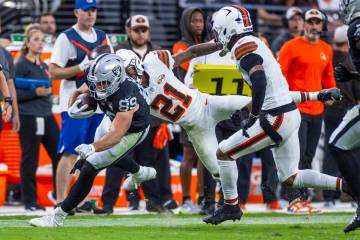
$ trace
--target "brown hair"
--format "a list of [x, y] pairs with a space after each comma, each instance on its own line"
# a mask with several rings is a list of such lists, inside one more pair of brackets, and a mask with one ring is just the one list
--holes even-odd
[[25, 37], [23, 45], [20, 51], [21, 52], [21, 56], [26, 56], [28, 54], [29, 50], [27, 44], [32, 36], [35, 32], [42, 32], [42, 30], [40, 28], [39, 24], [31, 24], [30, 26], [26, 27], [25, 32]]

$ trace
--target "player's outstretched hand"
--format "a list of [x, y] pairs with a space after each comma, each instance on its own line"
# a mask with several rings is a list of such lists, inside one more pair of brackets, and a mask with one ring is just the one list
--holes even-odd
[[339, 101], [341, 100], [343, 96], [341, 94], [340, 89], [336, 88], [330, 88], [328, 89], [324, 89], [319, 92], [318, 96], [318, 100], [321, 101], [325, 102], [328, 101]]

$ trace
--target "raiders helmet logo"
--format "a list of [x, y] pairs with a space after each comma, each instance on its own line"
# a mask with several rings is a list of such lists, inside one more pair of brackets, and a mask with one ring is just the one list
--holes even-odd
[[115, 76], [119, 76], [121, 73], [121, 67], [122, 66], [118, 65], [112, 69], [112, 71]]

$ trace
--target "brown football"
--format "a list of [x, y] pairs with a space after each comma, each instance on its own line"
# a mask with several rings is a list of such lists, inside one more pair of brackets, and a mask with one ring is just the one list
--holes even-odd
[[96, 111], [97, 107], [97, 103], [95, 99], [91, 97], [89, 93], [83, 93], [78, 96], [77, 99], [80, 99], [81, 101], [78, 106], [79, 108], [84, 105], [87, 104], [88, 106], [88, 108], [83, 111], [88, 111], [92, 110]]

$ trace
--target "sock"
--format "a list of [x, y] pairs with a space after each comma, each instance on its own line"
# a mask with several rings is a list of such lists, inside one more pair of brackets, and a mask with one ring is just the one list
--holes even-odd
[[133, 174], [139, 172], [140, 166], [140, 165], [135, 162], [132, 158], [127, 155], [125, 156], [119, 160], [117, 160], [116, 165], [117, 166], [124, 170]]
[[307, 169], [303, 170], [299, 170], [295, 178], [293, 183], [293, 187], [297, 188], [306, 187], [319, 189], [326, 190], [340, 190], [341, 182], [339, 178], [330, 176], [310, 169]]
[[234, 205], [238, 204], [237, 180], [238, 176], [238, 171], [236, 163], [237, 162], [232, 160], [226, 161], [218, 160], [218, 162], [220, 170], [220, 175], [222, 188], [224, 196], [224, 201], [225, 203], [230, 205]]
[[81, 203], [84, 198], [88, 195], [91, 189], [94, 180], [99, 171], [99, 170], [96, 169], [88, 162], [86, 160], [80, 171], [80, 174], [78, 178], [72, 187], [68, 195], [61, 205], [61, 208], [63, 211], [68, 213], [80, 203]]

